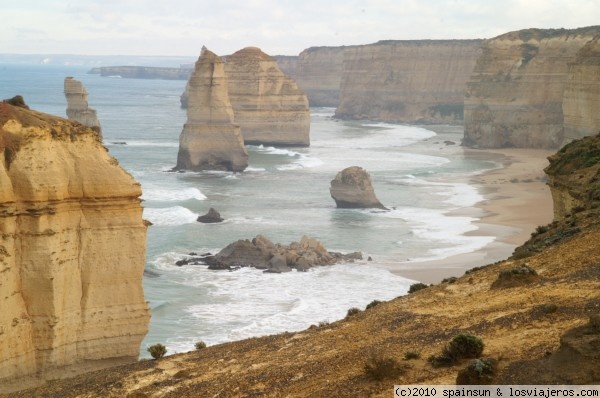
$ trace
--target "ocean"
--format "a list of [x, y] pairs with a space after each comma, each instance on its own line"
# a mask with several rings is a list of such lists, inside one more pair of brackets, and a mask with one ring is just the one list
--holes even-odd
[[[466, 177], [498, 166], [493, 161], [465, 156], [460, 145], [462, 127], [447, 126], [436, 133], [424, 127], [357, 121], [335, 121], [332, 108], [311, 108], [311, 146], [307, 148], [277, 148], [265, 146], [248, 146], [250, 167], [244, 173], [212, 172], [169, 173], [176, 163], [179, 136], [187, 115], [178, 105], [186, 81], [120, 79], [87, 74], [89, 67], [76, 66], [0, 64], [0, 100], [21, 94], [32, 109], [66, 117], [66, 102], [63, 91], [64, 77], [71, 76], [82, 81], [89, 94], [89, 105], [97, 111], [102, 126], [105, 145], [122, 166], [142, 184], [144, 217], [154, 224], [148, 229], [146, 269], [159, 276], [144, 276], [144, 291], [152, 312], [148, 333], [141, 346], [141, 357], [148, 357], [145, 347], [157, 343], [166, 344], [169, 354], [193, 350], [195, 342], [201, 340], [210, 345], [257, 336], [302, 330], [314, 324], [342, 319], [351, 307], [363, 308], [373, 300], [388, 300], [407, 293], [412, 281], [392, 273], [422, 262], [474, 251], [491, 243], [495, 237], [464, 235], [476, 229], [474, 217], [453, 215], [458, 210], [470, 208], [484, 198], [476, 187], [458, 181], [469, 181]], [[210, 271], [204, 266], [175, 266], [175, 262], [191, 253], [214, 253], [237, 239], [251, 239], [260, 233], [276, 243], [288, 244], [306, 235], [319, 239], [329, 251], [362, 251], [365, 261], [314, 268], [306, 272], [271, 274], [248, 268], [232, 271]], [[329, 193], [330, 182], [344, 167], [359, 165], [370, 173], [377, 197], [390, 211], [337, 209]], [[196, 223], [197, 216], [206, 213], [211, 206], [217, 209], [226, 221], [218, 224]]]

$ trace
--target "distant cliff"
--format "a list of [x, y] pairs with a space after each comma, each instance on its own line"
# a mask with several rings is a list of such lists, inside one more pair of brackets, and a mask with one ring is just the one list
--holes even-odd
[[101, 138], [101, 126], [97, 116], [96, 110], [89, 107], [88, 102], [88, 94], [83, 85], [80, 81], [76, 80], [72, 77], [66, 77], [64, 81], [64, 92], [67, 102], [66, 114], [69, 119], [77, 121], [93, 129], [98, 132]]
[[147, 332], [149, 312], [143, 293], [142, 278], [145, 262], [146, 228], [140, 203], [141, 187], [108, 153], [102, 145], [97, 132], [76, 122], [10, 105], [6, 102], [0, 105], [0, 393], [43, 381], [137, 360], [141, 341]]
[[[465, 97], [465, 128], [464, 145], [483, 147], [514, 147], [557, 148], [563, 143], [565, 136], [563, 121], [563, 97], [567, 95], [566, 106], [570, 135], [580, 135], [579, 123], [588, 123], [595, 117], [589, 114], [578, 116], [580, 104], [587, 109], [594, 104], [593, 94], [598, 92], [597, 74], [593, 79], [593, 58], [585, 55], [594, 52], [593, 46], [581, 53], [582, 48], [600, 32], [599, 26], [571, 30], [559, 29], [530, 29], [507, 33], [486, 41], [483, 46], [483, 54], [479, 59], [468, 82]], [[588, 89], [587, 79], [595, 80]]]
[[411, 41], [381, 41], [375, 44], [352, 47], [344, 51], [344, 58], [342, 78], [340, 85], [340, 103], [335, 113], [336, 117], [344, 119], [367, 119], [391, 122], [416, 123], [443, 123], [460, 124], [463, 119], [463, 105], [465, 85], [481, 52], [481, 40], [415, 40]]
[[584, 136], [594, 135], [600, 131], [600, 33], [581, 48], [576, 55], [575, 60], [570, 65], [563, 97], [564, 136], [566, 141], [580, 138]]
[[192, 72], [193, 68], [182, 67], [178, 68], [160, 67], [134, 66], [109, 66], [107, 67], [92, 68], [88, 73], [93, 74], [99, 74], [104, 77], [118, 77], [125, 78], [148, 79], [183, 80], [187, 80]]

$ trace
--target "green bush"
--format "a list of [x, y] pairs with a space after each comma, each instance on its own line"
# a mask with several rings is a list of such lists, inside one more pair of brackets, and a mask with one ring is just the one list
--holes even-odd
[[366, 309], [370, 309], [382, 303], [381, 301], [377, 300], [373, 300], [373, 301], [369, 303], [366, 307]]
[[404, 360], [419, 359], [420, 357], [420, 352], [416, 351], [406, 351], [404, 355]]
[[429, 286], [423, 283], [416, 283], [411, 285], [410, 286], [408, 292], [409, 294], [424, 289], [428, 287]]
[[195, 347], [197, 351], [198, 350], [203, 349], [207, 347], [206, 343], [202, 341], [199, 341], [195, 343]]
[[461, 370], [458, 374], [456, 380], [456, 385], [488, 385], [493, 383], [493, 379], [497, 372], [497, 360], [490, 358], [483, 358], [479, 359], [476, 359], [470, 362], [467, 367]]
[[367, 378], [372, 380], [379, 381], [396, 378], [403, 374], [406, 370], [406, 367], [401, 365], [397, 360], [391, 357], [385, 357], [378, 355], [373, 355], [370, 359], [364, 366], [364, 371]]
[[428, 360], [434, 367], [451, 366], [453, 365], [462, 359], [479, 357], [483, 351], [484, 347], [483, 341], [478, 337], [468, 333], [462, 333], [455, 336], [444, 348], [441, 355], [437, 356], [433, 355], [428, 358]]
[[351, 308], [347, 311], [347, 318], [355, 315], [360, 313], [362, 311], [358, 308], [355, 307]]
[[165, 346], [159, 343], [151, 346], [147, 348], [147, 350], [154, 359], [158, 359], [163, 357], [166, 354], [167, 350]]

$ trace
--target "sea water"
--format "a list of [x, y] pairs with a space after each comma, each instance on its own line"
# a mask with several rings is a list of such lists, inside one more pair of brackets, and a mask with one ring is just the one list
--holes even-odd
[[[311, 325], [343, 318], [350, 307], [362, 308], [373, 300], [388, 300], [406, 293], [412, 281], [391, 272], [426, 260], [438, 259], [479, 249], [493, 241], [495, 237], [464, 235], [476, 229], [473, 217], [451, 215], [457, 210], [471, 207], [483, 199], [475, 187], [454, 181], [495, 166], [492, 162], [467, 158], [460, 147], [445, 142], [460, 143], [462, 128], [448, 128], [437, 134], [423, 127], [356, 121], [335, 121], [332, 108], [311, 108], [311, 146], [307, 148], [276, 148], [268, 146], [248, 146], [249, 168], [242, 173], [214, 172], [169, 172], [176, 164], [179, 136], [187, 116], [178, 103], [186, 81], [120, 79], [88, 74], [85, 67], [42, 65], [0, 65], [0, 96], [5, 99], [20, 93], [31, 108], [64, 117], [66, 109], [63, 87], [64, 77], [71, 76], [82, 81], [89, 94], [89, 105], [97, 111], [102, 127], [105, 145], [122, 166], [142, 184], [144, 217], [154, 224], [148, 229], [146, 269], [154, 276], [144, 276], [144, 290], [152, 312], [148, 335], [142, 344], [142, 356], [146, 356], [145, 347], [158, 342], [165, 344], [169, 353], [188, 351], [201, 339], [209, 345], [256, 336], [305, 329]], [[245, 268], [233, 272], [208, 270], [205, 266], [190, 265], [179, 267], [174, 263], [192, 253], [214, 253], [237, 239], [250, 239], [261, 233], [274, 242], [288, 244], [306, 235], [319, 239], [330, 251], [360, 251], [373, 260], [315, 268], [305, 272], [267, 274], [255, 269]], [[363, 167], [370, 173], [377, 196], [389, 211], [337, 209], [329, 193], [330, 182], [341, 169], [355, 165]], [[195, 221], [211, 207], [218, 209], [225, 221], [218, 224], [203, 224]]]

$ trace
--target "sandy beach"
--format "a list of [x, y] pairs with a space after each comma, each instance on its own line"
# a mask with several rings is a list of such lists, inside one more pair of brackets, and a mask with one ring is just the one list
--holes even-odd
[[470, 156], [487, 159], [491, 159], [503, 166], [458, 182], [465, 182], [477, 187], [485, 199], [472, 208], [465, 208], [453, 213], [459, 216], [469, 216], [480, 219], [475, 223], [479, 229], [468, 233], [472, 235], [496, 237], [492, 243], [474, 252], [453, 256], [445, 259], [425, 262], [406, 263], [392, 270], [395, 274], [425, 283], [437, 283], [446, 277], [463, 275], [466, 270], [505, 259], [510, 256], [515, 248], [525, 242], [537, 226], [549, 224], [553, 218], [552, 199], [543, 169], [549, 164], [547, 158], [556, 151], [532, 149], [500, 149], [480, 150], [464, 148], [465, 156]]

